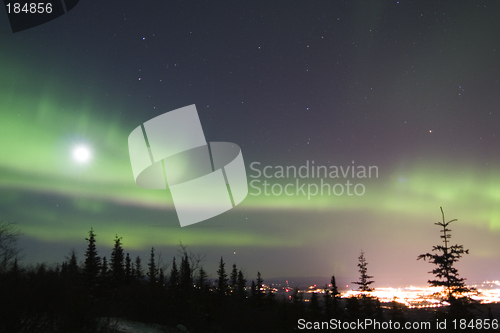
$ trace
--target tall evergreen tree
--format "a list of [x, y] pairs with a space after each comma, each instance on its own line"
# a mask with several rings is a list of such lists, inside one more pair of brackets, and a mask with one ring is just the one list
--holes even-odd
[[340, 316], [341, 309], [340, 302], [341, 302], [340, 297], [341, 295], [336, 284], [336, 280], [334, 275], [333, 274], [331, 278], [331, 282], [332, 288], [331, 286], [332, 300], [332, 309], [334, 313], [337, 317]]
[[357, 288], [363, 293], [372, 291], [373, 290], [370, 286], [374, 281], [369, 280], [374, 277], [367, 274], [367, 264], [365, 256], [363, 251], [361, 251], [361, 253], [359, 257], [358, 258], [359, 262], [358, 265], [360, 276], [359, 281], [355, 282], [351, 282], [360, 286]]
[[232, 292], [235, 292], [236, 288], [237, 290], [238, 276], [238, 272], [236, 264], [233, 264], [233, 266], [230, 278], [231, 282], [231, 286]]
[[[77, 262], [77, 258], [75, 249], [70, 250], [70, 256], [65, 258], [68, 260], [62, 263], [61, 270], [60, 274], [62, 278], [66, 280], [66, 286], [70, 286], [74, 289], [79, 289], [80, 280], [80, 270]], [[14, 263], [17, 265], [17, 261], [15, 259]]]
[[466, 294], [474, 289], [466, 287], [465, 278], [459, 277], [458, 271], [455, 265], [463, 255], [469, 253], [469, 249], [464, 249], [464, 245], [450, 245], [451, 231], [448, 227], [452, 222], [457, 221], [457, 218], [446, 222], [442, 207], [440, 207], [442, 217], [442, 221], [434, 224], [441, 227], [443, 245], [437, 245], [432, 248], [433, 253], [420, 254], [416, 260], [424, 259], [437, 266], [430, 272], [437, 278], [427, 282], [432, 286], [439, 287], [443, 287], [446, 294], [445, 298], [450, 304], [448, 315], [453, 318], [460, 319], [472, 319], [476, 316], [474, 312], [478, 304]]
[[124, 253], [121, 242], [122, 238], [115, 235], [114, 246], [111, 256], [111, 260], [110, 265], [111, 273], [110, 271], [112, 281], [115, 285], [123, 282], [125, 277], [124, 264]]
[[144, 279], [144, 273], [141, 264], [141, 260], [139, 256], [137, 256], [135, 261], [135, 265], [134, 274], [137, 281], [142, 281], [143, 277]]
[[179, 275], [179, 282], [181, 291], [186, 294], [190, 292], [192, 288], [193, 282], [192, 272], [190, 266], [188, 254], [184, 252], [182, 257], [180, 270]]
[[455, 219], [445, 222], [445, 217], [442, 207], [440, 207], [442, 215], [442, 222], [434, 223], [442, 228], [441, 232], [444, 233], [440, 236], [443, 240], [444, 245], [434, 245], [432, 251], [438, 253], [427, 253], [419, 255], [417, 260], [424, 259], [437, 266], [437, 267], [430, 272], [435, 275], [436, 279], [428, 280], [428, 282], [431, 286], [442, 287], [446, 290], [447, 299], [450, 300], [462, 295], [471, 290], [466, 287], [465, 281], [466, 279], [459, 277], [457, 268], [454, 266], [464, 254], [468, 254], [469, 250], [464, 249], [464, 245], [450, 245], [449, 240], [451, 237], [450, 231], [447, 226], [458, 219]]
[[207, 282], [208, 276], [206, 272], [203, 267], [204, 266], [201, 266], [198, 273], [197, 285], [198, 289], [203, 290], [205, 290], [207, 287]]
[[257, 273], [256, 288], [256, 295], [257, 299], [261, 299], [263, 295], [264, 291], [262, 290], [263, 288], [263, 284], [264, 280], [262, 279], [260, 271]]
[[73, 280], [77, 279], [79, 271], [78, 262], [75, 249], [72, 249], [70, 253], [69, 259], [67, 263], [66, 264], [66, 272], [68, 277]]
[[238, 291], [238, 295], [243, 298], [247, 297], [246, 296], [246, 290], [245, 292], [246, 284], [246, 279], [245, 279], [242, 271], [240, 269], [238, 273], [237, 283]]
[[170, 290], [174, 297], [176, 296], [179, 290], [179, 282], [180, 278], [179, 277], [179, 273], [176, 262], [176, 258], [174, 257], [173, 259], [171, 271], [170, 270], [169, 284]]
[[131, 280], [133, 267], [132, 268], [131, 259], [129, 253], [126, 254], [125, 263], [125, 279], [127, 284], [129, 284]]
[[85, 253], [84, 270], [83, 268], [86, 283], [93, 288], [99, 272], [100, 266], [100, 259], [96, 247], [96, 236], [94, 232], [92, 227], [89, 232], [89, 237], [86, 239], [88, 243], [87, 249]]
[[219, 265], [219, 269], [217, 271], [218, 277], [217, 281], [218, 285], [218, 293], [220, 296], [224, 296], [226, 294], [227, 290], [227, 281], [228, 283], [227, 275], [225, 269], [225, 264], [223, 260], [223, 257], [221, 257]]
[[74, 249], [72, 249], [70, 255], [70, 256], [67, 267], [69, 276], [73, 277], [74, 279], [78, 274], [79, 268], [78, 266], [76, 252]]
[[149, 279], [149, 283], [151, 286], [155, 285], [157, 281], [157, 277], [158, 271], [156, 267], [155, 258], [154, 247], [151, 248], [150, 259], [148, 265], [148, 271], [147, 275]]
[[360, 285], [357, 289], [361, 291], [361, 302], [357, 303], [353, 300], [350, 305], [352, 311], [352, 306], [360, 306], [359, 313], [358, 317], [363, 318], [373, 318], [375, 312], [375, 308], [378, 300], [368, 293], [374, 290], [370, 286], [374, 281], [369, 279], [374, 277], [367, 274], [367, 261], [362, 250], [358, 258], [359, 262], [357, 266], [358, 266], [360, 275], [359, 281], [351, 283]]

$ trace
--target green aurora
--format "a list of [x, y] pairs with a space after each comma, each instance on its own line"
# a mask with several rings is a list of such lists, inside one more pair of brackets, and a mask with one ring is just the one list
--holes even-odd
[[[23, 195], [48, 195], [66, 200], [73, 205], [69, 209], [87, 214], [104, 214], [105, 218], [94, 219], [92, 223], [106, 238], [114, 234], [117, 227], [126, 235], [130, 246], [138, 248], [148, 245], [177, 244], [181, 236], [185, 243], [206, 244], [226, 244], [287, 246], [270, 235], [266, 238], [256, 230], [249, 230], [242, 235], [238, 232], [217, 230], [212, 234], [210, 230], [173, 228], [176, 221], [169, 221], [170, 229], [157, 228], [153, 234], [147, 230], [137, 231], [134, 219], [121, 214], [122, 207], [156, 211], [175, 220], [171, 198], [168, 191], [146, 190], [134, 185], [127, 149], [127, 138], [132, 126], [123, 124], [118, 120], [103, 120], [98, 116], [101, 112], [87, 99], [65, 93], [62, 84], [44, 85], [43, 92], [35, 93], [26, 91], [21, 95], [14, 76], [3, 79], [1, 112], [3, 119], [1, 124], [0, 139], [3, 143], [0, 180], [3, 202], [8, 204], [12, 219], [19, 221], [25, 235], [47, 241], [51, 240], [81, 239], [89, 224], [81, 217], [64, 216], [64, 232], [53, 232], [62, 227], [62, 221], [57, 221], [56, 208], [32, 207], [26, 213], [23, 201]], [[500, 234], [500, 198], [498, 166], [479, 167], [441, 161], [435, 162], [422, 160], [410, 167], [389, 169], [380, 167], [379, 178], [353, 180], [366, 184], [366, 193], [362, 196], [315, 196], [309, 200], [303, 196], [251, 195], [257, 193], [253, 189], [237, 211], [304, 211], [329, 213], [335, 220], [335, 212], [367, 211], [382, 215], [391, 221], [391, 214], [408, 214], [422, 221], [433, 221], [435, 208], [442, 204], [464, 223]], [[71, 157], [72, 146], [84, 142], [93, 148], [93, 160], [86, 165], [78, 165]], [[295, 179], [270, 179], [270, 183], [286, 183]], [[315, 179], [299, 179], [303, 183], [317, 183]], [[286, 237], [299, 238], [291, 232]], [[249, 165], [252, 161], [246, 161], [249, 176]], [[342, 180], [328, 179], [342, 184]], [[75, 112], [67, 112], [71, 107]], [[304, 236], [299, 228], [298, 233]]]

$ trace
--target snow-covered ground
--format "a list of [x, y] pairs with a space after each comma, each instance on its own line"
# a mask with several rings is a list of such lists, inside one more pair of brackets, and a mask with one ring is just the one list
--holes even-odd
[[147, 324], [139, 322], [129, 320], [121, 318], [101, 318], [100, 323], [104, 329], [106, 326], [111, 332], [122, 333], [168, 333], [187, 332], [184, 327], [180, 325], [176, 328], [170, 328], [156, 324]]

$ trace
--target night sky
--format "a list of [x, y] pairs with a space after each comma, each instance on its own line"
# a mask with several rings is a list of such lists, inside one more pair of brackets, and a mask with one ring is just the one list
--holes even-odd
[[[4, 9], [0, 9], [0, 220], [16, 222], [23, 233], [24, 263], [62, 262], [73, 247], [82, 261], [89, 229], [94, 227], [100, 256], [109, 256], [115, 233], [122, 237], [125, 250], [146, 261], [153, 245], [167, 264], [178, 251], [180, 242], [196, 253], [206, 254], [205, 267], [213, 279], [221, 254], [229, 267], [235, 262], [252, 280], [259, 270], [264, 278], [325, 277], [335, 274], [344, 285], [358, 279], [357, 258], [363, 249], [376, 286], [426, 285], [432, 265], [415, 259], [439, 243], [440, 205], [449, 219], [459, 219], [451, 225], [453, 241], [471, 250], [458, 264], [460, 275], [470, 282], [500, 279], [500, 133], [500, 3], [496, 1], [216, 1], [152, 1], [130, 2], [82, 0], [71, 12], [49, 23], [14, 34], [10, 30]], [[135, 185], [128, 153], [128, 136], [135, 127], [163, 113], [192, 104], [196, 105], [207, 141], [227, 141], [241, 146], [249, 180], [267, 180], [249, 167], [255, 161], [262, 167], [317, 165], [332, 166], [377, 166], [379, 177], [324, 179], [330, 183], [363, 183], [365, 195], [277, 195], [256, 194], [251, 186], [248, 197], [236, 208], [203, 222], [181, 228], [169, 192], [143, 189]], [[73, 158], [73, 150], [82, 144], [91, 149], [91, 159], [83, 164]], [[298, 180], [269, 178], [268, 183], [283, 186]], [[302, 184], [320, 184], [320, 178], [298, 179]]]

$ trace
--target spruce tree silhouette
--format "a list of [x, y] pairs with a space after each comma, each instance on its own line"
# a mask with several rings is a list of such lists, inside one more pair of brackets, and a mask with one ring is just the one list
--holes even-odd
[[217, 271], [218, 276], [217, 283], [218, 288], [217, 290], [220, 298], [226, 295], [227, 289], [228, 288], [227, 281], [228, 283], [227, 275], [225, 269], [225, 264], [223, 260], [223, 257], [221, 257], [219, 265], [219, 269]]
[[463, 245], [450, 245], [449, 240], [451, 237], [450, 231], [447, 226], [458, 219], [455, 219], [445, 222], [444, 212], [441, 206], [442, 222], [434, 223], [442, 228], [441, 232], [444, 233], [440, 236], [443, 240], [444, 245], [439, 245], [433, 246], [432, 252], [433, 251], [438, 253], [427, 253], [419, 255], [417, 260], [424, 259], [437, 266], [437, 267], [430, 272], [435, 275], [436, 279], [428, 280], [428, 283], [432, 286], [441, 287], [445, 288], [448, 300], [469, 291], [465, 284], [465, 279], [459, 277], [458, 270], [454, 265], [464, 254], [468, 254], [469, 250], [464, 249]]
[[331, 280], [332, 288], [331, 290], [333, 298], [333, 310], [334, 312], [337, 316], [341, 314], [342, 310], [340, 303], [341, 295], [336, 284], [336, 280], [334, 275], [332, 275]]
[[141, 263], [141, 258], [138, 256], [137, 255], [135, 262], [134, 274], [135, 278], [138, 282], [141, 282], [144, 277], [144, 274]]
[[96, 236], [94, 232], [92, 227], [89, 232], [89, 237], [85, 239], [89, 242], [85, 254], [85, 258], [83, 272], [85, 277], [85, 281], [88, 287], [92, 290], [96, 287], [96, 284], [100, 268], [100, 264], [101, 264], [96, 247]]
[[442, 222], [433, 223], [442, 228], [440, 237], [443, 241], [443, 245], [435, 245], [432, 249], [433, 253], [427, 253], [419, 255], [417, 260], [423, 259], [436, 266], [431, 272], [436, 278], [427, 281], [431, 286], [438, 287], [443, 287], [445, 291], [445, 298], [450, 304], [450, 314], [455, 315], [461, 318], [470, 318], [474, 317], [472, 312], [476, 304], [466, 294], [474, 290], [467, 287], [465, 281], [467, 279], [459, 277], [458, 270], [455, 265], [463, 255], [469, 253], [469, 249], [464, 249], [464, 245], [450, 245], [451, 231], [448, 227], [451, 223], [457, 221], [457, 219], [453, 219], [449, 221], [445, 221], [445, 216], [442, 207], [440, 207], [442, 218]]
[[358, 265], [360, 276], [359, 281], [351, 282], [358, 285], [358, 290], [361, 291], [361, 301], [360, 305], [361, 307], [359, 315], [363, 318], [371, 318], [375, 315], [376, 302], [379, 301], [369, 294], [374, 289], [369, 286], [376, 281], [370, 280], [374, 277], [367, 274], [367, 261], [362, 250], [357, 260], [359, 261]]
[[179, 272], [177, 268], [176, 259], [177, 258], [173, 257], [172, 266], [170, 273], [169, 281], [169, 285], [170, 289], [174, 295], [177, 295], [177, 292], [179, 288], [179, 280], [180, 282]]
[[129, 253], [127, 253], [125, 259], [125, 282], [128, 284], [130, 284], [132, 275], [133, 275], [133, 267], [131, 261], [131, 259]]
[[206, 271], [204, 270], [203, 266], [201, 266], [198, 273], [197, 286], [199, 290], [204, 291], [207, 289], [208, 275]]
[[148, 265], [148, 273], [147, 273], [149, 284], [152, 287], [156, 284], [157, 280], [158, 271], [156, 267], [155, 258], [155, 250], [153, 246], [151, 249], [150, 255], [150, 259]]
[[183, 256], [181, 262], [180, 273], [179, 271], [180, 278], [179, 276], [180, 289], [183, 294], [185, 298], [189, 298], [191, 291], [193, 287], [193, 278], [192, 271], [190, 265], [189, 258], [187, 252], [184, 251]]
[[238, 272], [236, 264], [233, 264], [233, 267], [230, 278], [231, 282], [231, 292], [234, 294], [237, 289], [238, 277]]
[[263, 284], [264, 280], [262, 279], [260, 271], [257, 273], [256, 288], [256, 297], [257, 301], [261, 301], [262, 300], [265, 293], [263, 289]]
[[335, 276], [332, 275], [331, 280], [331, 289], [328, 289], [328, 286], [325, 286], [324, 291], [325, 291], [324, 300], [324, 310], [326, 318], [336, 317], [334, 318], [339, 318], [341, 314], [340, 297], [340, 293], [336, 284]]
[[240, 268], [238, 275], [237, 282], [238, 290], [238, 295], [240, 298], [245, 299], [246, 297], [246, 280], [244, 277], [243, 273]]
[[372, 289], [370, 286], [374, 281], [369, 280], [374, 277], [367, 274], [367, 264], [365, 256], [363, 251], [361, 251], [361, 253], [359, 257], [358, 258], [359, 262], [358, 265], [360, 276], [359, 281], [355, 282], [351, 282], [360, 286], [358, 288], [361, 292], [366, 293], [372, 291]]
[[112, 283], [115, 287], [121, 284], [125, 280], [124, 259], [124, 253], [121, 242], [122, 238], [115, 235], [114, 246], [111, 255], [110, 267], [110, 271], [111, 279]]

